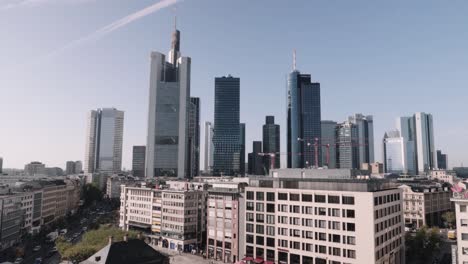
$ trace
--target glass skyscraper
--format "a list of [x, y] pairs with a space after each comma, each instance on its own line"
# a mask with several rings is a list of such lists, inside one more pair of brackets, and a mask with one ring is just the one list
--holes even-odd
[[349, 117], [348, 121], [356, 125], [357, 130], [358, 158], [359, 158], [358, 163], [358, 168], [364, 163], [374, 163], [374, 139], [373, 120], [373, 116], [369, 115], [366, 116], [361, 114], [356, 114]]
[[287, 168], [304, 168], [315, 164], [315, 152], [314, 143], [318, 139], [318, 154], [319, 167], [321, 162], [321, 148], [320, 144], [321, 134], [321, 111], [320, 88], [320, 83], [312, 83], [310, 74], [302, 74], [298, 71], [294, 69], [288, 76], [288, 92], [287, 125], [287, 153], [288, 151], [287, 164]]
[[[336, 132], [337, 122], [328, 120], [322, 120], [321, 123], [321, 132], [322, 140], [321, 138], [322, 148], [322, 166], [328, 166], [328, 168], [336, 168]], [[326, 145], [329, 145], [328, 151], [326, 146]], [[328, 163], [327, 160], [327, 154], [328, 156]]]
[[236, 176], [241, 173], [241, 153], [240, 112], [240, 78], [229, 76], [225, 77], [219, 77], [215, 78], [214, 134], [213, 139], [214, 148], [213, 161], [213, 175], [227, 175]]
[[133, 146], [132, 165], [132, 170], [133, 176], [140, 177], [144, 177], [145, 175], [145, 163], [146, 157], [145, 159], [146, 153], [146, 146]]
[[274, 168], [278, 169], [280, 166], [280, 126], [275, 123], [274, 116], [266, 116], [265, 124], [263, 126], [263, 153], [265, 153], [264, 160], [264, 166], [267, 170], [266, 174], [268, 174], [272, 163], [271, 160], [271, 156], [266, 155], [269, 153], [274, 153]]
[[358, 130], [356, 125], [350, 122], [345, 122], [338, 125], [336, 129], [336, 138], [337, 150], [336, 152], [337, 168], [355, 169], [359, 169], [358, 142]]
[[406, 158], [406, 151], [405, 140], [401, 136], [399, 131], [390, 131], [385, 133], [383, 141], [384, 165], [384, 171], [387, 173], [408, 173]]
[[188, 152], [189, 156], [187, 159], [188, 163], [187, 168], [187, 177], [192, 178], [199, 175], [200, 151], [200, 99], [197, 97], [190, 97], [189, 118], [189, 123]]
[[245, 129], [246, 127], [245, 123], [240, 123], [240, 138], [241, 144], [240, 163], [240, 174], [243, 176], [245, 176], [246, 171], [245, 167], [246, 161], [246, 150], [245, 145], [246, 147], [245, 138]]

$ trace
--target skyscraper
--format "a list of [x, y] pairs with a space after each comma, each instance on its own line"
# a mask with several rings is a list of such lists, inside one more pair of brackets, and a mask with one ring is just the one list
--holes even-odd
[[74, 161], [67, 161], [66, 164], [66, 169], [65, 171], [66, 175], [71, 175], [76, 173], [76, 165]]
[[386, 132], [383, 139], [384, 167], [384, 171], [387, 173], [408, 173], [407, 162], [406, 154], [407, 154], [405, 142], [404, 138], [400, 136], [400, 131], [396, 130], [397, 131], [392, 131]]
[[151, 58], [148, 121], [146, 160], [146, 177], [167, 176], [182, 178], [186, 177], [188, 172], [189, 144], [190, 87], [191, 58], [187, 57], [180, 57], [180, 33], [176, 28], [172, 36], [172, 43], [167, 62], [164, 54], [157, 52], [151, 52]]
[[427, 114], [422, 112], [416, 112], [413, 117], [415, 121], [416, 142], [417, 164], [419, 173], [429, 172], [427, 171], [437, 168], [436, 151], [434, 144], [433, 122], [433, 118], [431, 114]]
[[265, 171], [263, 162], [264, 158], [264, 156], [259, 154], [262, 153], [262, 142], [260, 141], [253, 141], [253, 150], [252, 152], [248, 154], [248, 173], [251, 175], [265, 175]]
[[356, 114], [349, 117], [348, 121], [356, 125], [357, 131], [358, 162], [359, 168], [362, 163], [374, 163], [374, 141], [373, 122], [373, 118], [371, 115], [365, 116], [361, 114]]
[[415, 148], [416, 150], [415, 133], [415, 123], [413, 117], [401, 117], [397, 119], [396, 126], [404, 142], [404, 149], [405, 163], [406, 173], [413, 175], [417, 173], [417, 158]]
[[122, 157], [123, 130], [124, 124], [124, 112], [113, 108], [104, 108], [90, 111], [88, 118], [87, 140], [85, 158], [85, 172], [88, 173], [100, 172], [111, 173], [117, 173], [121, 171]]
[[328, 168], [336, 168], [336, 134], [337, 122], [326, 120], [322, 120], [321, 123], [321, 136], [322, 150], [321, 148], [322, 164], [324, 166], [328, 166]]
[[240, 123], [240, 139], [241, 143], [240, 162], [240, 175], [245, 176], [246, 172], [245, 166], [246, 162], [246, 150], [245, 135], [245, 131], [246, 127], [245, 123]]
[[189, 128], [188, 149], [189, 147], [188, 154], [189, 154], [188, 161], [189, 162], [188, 166], [188, 170], [187, 174], [188, 178], [192, 178], [199, 175], [200, 151], [200, 99], [196, 97], [190, 97], [190, 106], [189, 113], [190, 111], [189, 122]]
[[75, 161], [75, 173], [82, 173], [83, 169], [83, 165], [82, 161]]
[[274, 154], [274, 159], [273, 163], [275, 168], [280, 168], [280, 126], [275, 123], [274, 116], [266, 116], [265, 124], [263, 126], [263, 153], [265, 153], [264, 162], [264, 166], [267, 170], [266, 174], [268, 174], [272, 163], [271, 160], [271, 156], [267, 155], [268, 152]]
[[134, 176], [139, 177], [145, 177], [145, 170], [146, 150], [146, 146], [133, 146], [132, 161], [132, 172]]
[[321, 139], [321, 112], [320, 89], [320, 83], [312, 83], [310, 74], [302, 74], [296, 70], [295, 65], [293, 70], [288, 77], [288, 91], [287, 144], [287, 153], [288, 151], [287, 164], [287, 168], [303, 168], [307, 166], [314, 165], [316, 154], [320, 164], [321, 146], [318, 146], [318, 153], [315, 153], [314, 142]]
[[241, 173], [240, 157], [241, 155], [241, 145], [240, 124], [239, 120], [240, 114], [240, 79], [230, 76], [224, 77], [219, 77], [215, 78], [215, 101], [214, 124], [214, 135], [213, 140], [214, 148], [213, 171], [213, 175], [230, 175], [235, 176]]
[[213, 126], [211, 122], [205, 122], [205, 140], [204, 155], [205, 159], [204, 160], [204, 167], [205, 173], [210, 173], [212, 172], [213, 162], [213, 153], [214, 149], [213, 142]]
[[444, 169], [444, 170], [448, 169], [448, 158], [446, 154], [443, 154], [441, 150], [437, 150], [437, 164], [439, 169]]
[[358, 130], [356, 125], [348, 121], [337, 125], [336, 132], [336, 139], [337, 149], [336, 154], [337, 164], [337, 168], [356, 169], [360, 168], [359, 162], [358, 147], [358, 139], [357, 141]]

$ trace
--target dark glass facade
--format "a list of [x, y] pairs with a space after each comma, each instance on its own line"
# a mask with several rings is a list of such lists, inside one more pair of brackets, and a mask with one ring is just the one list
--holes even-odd
[[227, 175], [236, 176], [241, 173], [241, 138], [239, 117], [240, 115], [240, 78], [230, 76], [226, 77], [219, 77], [215, 78], [215, 104], [213, 145], [214, 143], [213, 166], [213, 175]]
[[[321, 111], [320, 88], [320, 83], [312, 83], [310, 74], [300, 74], [300, 72], [295, 70], [288, 75], [288, 96], [287, 145], [288, 151], [287, 164], [288, 168], [303, 168], [315, 164], [315, 149], [314, 147], [315, 139], [321, 140]], [[320, 167], [321, 159], [321, 148], [319, 143], [317, 156]]]
[[189, 156], [187, 160], [188, 162], [187, 168], [187, 172], [188, 178], [192, 178], [199, 175], [200, 151], [200, 99], [197, 97], [190, 97], [189, 118], [189, 125], [188, 132], [189, 130], [188, 143], [188, 150], [187, 152]]
[[441, 150], [437, 150], [437, 164], [439, 169], [448, 169], [448, 163], [447, 165], [448, 160], [447, 159], [447, 155], [442, 153], [442, 151]]
[[248, 170], [250, 175], [265, 175], [265, 170], [263, 164], [263, 160], [264, 160], [262, 155], [258, 154], [262, 152], [262, 142], [260, 141], [253, 141], [253, 149], [252, 153], [249, 153], [248, 158]]
[[[263, 153], [275, 153], [274, 160], [274, 168], [280, 168], [280, 126], [276, 124], [275, 125], [274, 116], [266, 116], [266, 122], [263, 126]], [[264, 166], [267, 170], [268, 175], [272, 162], [271, 161], [271, 156], [266, 155], [264, 158]]]
[[349, 122], [345, 122], [338, 125], [336, 129], [336, 139], [337, 149], [336, 154], [337, 164], [337, 168], [356, 169], [360, 168], [359, 162], [358, 147], [358, 130], [355, 124]]
[[146, 146], [133, 146], [132, 167], [132, 172], [134, 176], [139, 177], [145, 177], [145, 168], [146, 150]]
[[240, 163], [240, 174], [243, 176], [245, 176], [246, 170], [246, 161], [245, 134], [245, 123], [240, 123], [240, 136], [241, 144]]

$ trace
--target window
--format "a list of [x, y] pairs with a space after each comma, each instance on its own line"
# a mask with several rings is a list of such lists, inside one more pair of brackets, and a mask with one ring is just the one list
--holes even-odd
[[340, 209], [332, 208], [330, 209], [329, 207], [329, 215], [335, 217], [340, 217]]
[[299, 237], [301, 236], [300, 231], [300, 230], [295, 229], [291, 229], [290, 232], [290, 236], [295, 237]]
[[315, 202], [318, 203], [326, 203], [326, 196], [324, 195], [315, 195]]
[[338, 196], [333, 196], [329, 195], [328, 198], [328, 203], [333, 204], [339, 204], [340, 202], [340, 197]]
[[355, 224], [353, 223], [346, 223], [346, 230], [349, 231], [355, 231]]
[[279, 239], [278, 242], [279, 246], [285, 248], [289, 247], [288, 246], [288, 241], [286, 240]]
[[336, 256], [341, 256], [341, 250], [342, 249], [338, 248], [333, 247], [332, 249], [331, 247], [331, 255]]
[[329, 229], [336, 230], [340, 230], [340, 222], [334, 221], [329, 221]]
[[267, 238], [267, 246], [270, 247], [275, 247], [275, 239], [273, 238]]
[[262, 203], [256, 203], [256, 211], [261, 212], [265, 211], [264, 210], [264, 204]]
[[293, 213], [300, 213], [300, 206], [290, 206], [290, 212]]
[[249, 243], [253, 243], [254, 241], [254, 236], [249, 234], [247, 234], [246, 237], [246, 242]]
[[[303, 246], [303, 250], [305, 251], [312, 252], [313, 250], [313, 245], [308, 243], [304, 243]], [[311, 261], [310, 263], [312, 263]]]
[[347, 244], [352, 245], [356, 245], [356, 240], [354, 236], [348, 236], [347, 239]]
[[324, 220], [316, 220], [315, 226], [318, 228], [326, 228], [326, 221]]
[[246, 220], [249, 222], [253, 222], [254, 220], [254, 214], [252, 213], [246, 213]]
[[246, 256], [254, 257], [253, 256], [253, 247], [251, 246], [246, 246]]
[[330, 237], [329, 241], [330, 240], [332, 242], [337, 243], [341, 243], [341, 237], [340, 235], [332, 234], [334, 235], [329, 235]]
[[259, 234], [264, 234], [264, 226], [262, 225], [256, 225], [256, 233]]
[[252, 233], [254, 232], [254, 225], [252, 224], [247, 223], [246, 226], [246, 231]]
[[272, 213], [276, 212], [275, 211], [275, 205], [273, 204], [267, 204], [267, 212]]
[[316, 207], [316, 213], [317, 215], [326, 216], [326, 208], [320, 207]]
[[462, 233], [462, 240], [464, 241], [468, 241], [468, 234], [466, 233]]
[[278, 222], [282, 224], [288, 224], [288, 217], [286, 216], [278, 216]]
[[[352, 205], [354, 205], [355, 204], [354, 197], [350, 196], [343, 196], [342, 199], [343, 204]], [[374, 204], [375, 202], [377, 200], [374, 200]]]
[[313, 232], [311, 231], [305, 231], [304, 234], [304, 238], [311, 239], [313, 239]]
[[264, 193], [262, 192], [256, 192], [256, 200], [263, 201], [264, 199]]
[[295, 241], [290, 243], [292, 245], [290, 245], [292, 249], [300, 249], [300, 242], [298, 242]]
[[290, 220], [290, 224], [293, 225], [300, 225], [300, 218], [295, 217], [291, 217]]
[[256, 245], [259, 245], [263, 246], [264, 244], [264, 237], [262, 236], [257, 236], [256, 239]]
[[[316, 252], [320, 253], [325, 254], [327, 253], [326, 246], [318, 245], [316, 245]], [[324, 263], [326, 263], [325, 261]]]
[[468, 226], [468, 219], [461, 219], [461, 226], [465, 226], [464, 227]]
[[264, 223], [264, 215], [262, 214], [257, 214], [256, 217], [256, 222], [260, 223]]
[[303, 219], [303, 226], [309, 227], [313, 227], [313, 219]]
[[326, 233], [320, 233], [316, 232], [315, 235], [315, 239], [317, 240], [324, 241], [328, 240], [326, 238]]
[[254, 200], [254, 192], [250, 191], [247, 191], [247, 200]]
[[313, 214], [313, 207], [309, 206], [305, 206], [307, 207], [304, 207], [303, 212], [303, 214]]
[[278, 200], [288, 200], [288, 194], [286, 193], [278, 193]]
[[246, 210], [251, 211], [255, 210], [254, 209], [254, 203], [252, 202], [246, 202]]
[[355, 250], [347, 250], [347, 257], [350, 258], [354, 259], [356, 258], [356, 254]]
[[271, 236], [275, 236], [275, 227], [273, 226], [267, 226], [267, 235]]
[[290, 194], [290, 201], [300, 201], [300, 197], [299, 194]]
[[278, 234], [280, 235], [287, 236], [288, 235], [287, 232], [288, 229], [286, 228], [278, 228]]
[[288, 212], [288, 206], [286, 205], [278, 205], [278, 211], [281, 212]]
[[312, 202], [312, 195], [306, 194], [302, 194], [302, 201], [305, 202]]
[[274, 203], [275, 199], [275, 193], [269, 192], [267, 192], [267, 201], [273, 201]]
[[346, 217], [349, 218], [355, 218], [355, 210], [347, 209], [346, 212]]
[[267, 224], [275, 224], [275, 216], [273, 215], [267, 215]]

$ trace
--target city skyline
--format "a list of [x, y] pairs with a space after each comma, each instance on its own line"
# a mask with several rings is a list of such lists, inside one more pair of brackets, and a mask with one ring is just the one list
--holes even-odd
[[[213, 77], [230, 73], [241, 78], [241, 121], [246, 123], [246, 153], [251, 152], [251, 141], [260, 140], [264, 115], [274, 115], [281, 128], [281, 134], [285, 135], [285, 77], [291, 66], [291, 50], [296, 47], [298, 52], [298, 70], [312, 74], [312, 80], [322, 83], [322, 120], [342, 120], [351, 113], [362, 112], [374, 116], [376, 152], [375, 159], [382, 162], [379, 140], [387, 130], [393, 128], [393, 120], [408, 113], [423, 111], [434, 115], [435, 149], [442, 149], [450, 156], [449, 165], [453, 166], [468, 161], [463, 157], [465, 125], [456, 120], [463, 120], [462, 107], [466, 91], [454, 98], [453, 93], [459, 92], [466, 82], [462, 74], [468, 66], [462, 62], [465, 55], [461, 51], [467, 40], [462, 32], [457, 32], [467, 5], [454, 5], [441, 10], [436, 2], [424, 6], [420, 2], [377, 7], [373, 5], [353, 16], [334, 10], [334, 4], [313, 3], [308, 6], [323, 11], [309, 22], [292, 16], [298, 9], [275, 3], [269, 11], [273, 15], [285, 10], [288, 15], [282, 19], [279, 29], [268, 26], [270, 19], [256, 22], [249, 28], [243, 23], [230, 25], [234, 18], [230, 16], [215, 27], [205, 18], [195, 19], [195, 3], [188, 1], [178, 5], [179, 27], [184, 34], [183, 49], [195, 60], [192, 85], [193, 95], [201, 98], [202, 102], [200, 122], [213, 121]], [[131, 146], [145, 143], [148, 67], [148, 54], [153, 50], [167, 51], [173, 13], [169, 10], [162, 10], [156, 14], [137, 22], [94, 43], [46, 62], [42, 70], [30, 66], [20, 74], [16, 73], [0, 78], [0, 88], [5, 101], [0, 108], [1, 113], [10, 113], [12, 109], [20, 109], [5, 116], [4, 123], [9, 125], [0, 138], [1, 154], [5, 168], [21, 168], [30, 161], [37, 160], [49, 165], [64, 167], [67, 160], [82, 160], [84, 156], [86, 110], [104, 106], [113, 106], [126, 112], [123, 167], [131, 169]], [[46, 33], [40, 42], [37, 33], [8, 40], [0, 46], [6, 60], [0, 66], [6, 69], [17, 69], [16, 61], [23, 61], [83, 33], [145, 6], [132, 4], [113, 14], [107, 14], [98, 21], [94, 18], [86, 28], [82, 25], [67, 33], [63, 30], [53, 32], [35, 25], [38, 33]], [[217, 5], [211, 1], [200, 1], [205, 13], [215, 19], [219, 18], [218, 9], [241, 11], [247, 3]], [[2, 10], [2, 19], [16, 21], [14, 15], [34, 14], [39, 9], [47, 13], [50, 6]], [[278, 38], [277, 30], [286, 33], [287, 40], [259, 50], [258, 45], [249, 40], [261, 31], [261, 39], [272, 40]], [[324, 36], [323, 43], [304, 45], [295, 40], [307, 40], [301, 33], [311, 33]], [[454, 28], [446, 30], [429, 20], [430, 14], [443, 16]], [[329, 19], [317, 24], [326, 15], [339, 19], [351, 19], [353, 27], [338, 25]], [[436, 89], [443, 86], [448, 92], [437, 97], [439, 103], [450, 100], [451, 104], [437, 104], [433, 101]], [[85, 5], [76, 5], [76, 9], [95, 10], [106, 3], [89, 3]], [[221, 38], [217, 29], [224, 26], [231, 32], [222, 43], [212, 40]], [[258, 2], [242, 17], [254, 19], [252, 15], [262, 9]], [[247, 66], [239, 63], [247, 57], [252, 58], [255, 53], [265, 59], [261, 62], [251, 60]], [[39, 43], [23, 55], [24, 47], [14, 41]], [[357, 35], [344, 44], [339, 41], [346, 38], [346, 29], [356, 30]], [[304, 29], [296, 33], [283, 31], [296, 22]], [[129, 48], [123, 39], [131, 36], [137, 39], [135, 47]], [[21, 25], [1, 23], [8, 31], [21, 30]], [[428, 13], [415, 15], [424, 22], [415, 22], [412, 11], [418, 8]], [[405, 28], [400, 24], [388, 25], [396, 17], [409, 24]], [[255, 106], [260, 99], [270, 101], [272, 105]], [[405, 39], [404, 43], [397, 42], [390, 45], [385, 43], [396, 38]], [[364, 93], [367, 104], [356, 103]], [[379, 33], [368, 22], [374, 22], [383, 32]], [[72, 15], [67, 25], [78, 23]], [[59, 18], [46, 18], [46, 25]], [[431, 51], [443, 44], [437, 55]], [[69, 6], [58, 6], [67, 14]], [[230, 54], [221, 53], [227, 44]], [[283, 135], [281, 142], [281, 149], [286, 149]], [[80, 78], [67, 79], [75, 75], [78, 69]], [[278, 66], [262, 66], [274, 62]], [[344, 11], [350, 4], [342, 3]], [[59, 127], [55, 124], [57, 119], [62, 121]], [[128, 54], [122, 54], [123, 45]], [[392, 31], [392, 36], [382, 35]], [[381, 96], [386, 96], [389, 100], [382, 100]]]

